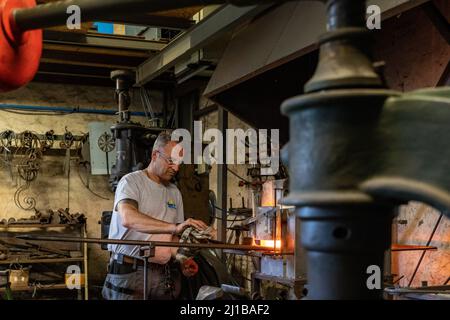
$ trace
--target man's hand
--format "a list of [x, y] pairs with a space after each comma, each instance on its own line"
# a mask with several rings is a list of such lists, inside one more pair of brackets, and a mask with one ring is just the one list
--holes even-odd
[[184, 276], [189, 277], [191, 277], [197, 274], [198, 272], [198, 265], [194, 260], [193, 258], [190, 258], [181, 263], [181, 270]]
[[211, 226], [211, 232], [210, 230], [211, 239], [216, 240], [217, 240], [217, 235], [218, 237], [217, 230]]
[[201, 231], [206, 229], [208, 227], [204, 222], [200, 220], [197, 220], [190, 218], [185, 221], [184, 222], [177, 225], [176, 226], [174, 234], [180, 234], [187, 228], [191, 226]]

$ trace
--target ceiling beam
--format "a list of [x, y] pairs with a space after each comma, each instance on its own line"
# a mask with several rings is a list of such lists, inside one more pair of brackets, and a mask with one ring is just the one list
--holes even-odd
[[44, 51], [53, 51], [73, 53], [82, 54], [91, 54], [104, 55], [125, 57], [142, 58], [148, 58], [149, 56], [148, 52], [134, 50], [120, 49], [106, 48], [102, 47], [88, 46], [79, 45], [68, 43], [61, 43], [45, 42], [43, 47]]
[[67, 60], [51, 58], [41, 58], [41, 63], [48, 64], [74, 65], [76, 66], [95, 67], [105, 68], [112, 69], [122, 69], [133, 70], [136, 68], [134, 67], [129, 65], [121, 64], [113, 64], [109, 63], [93, 62], [79, 61]]
[[196, 25], [167, 45], [160, 53], [146, 61], [137, 68], [136, 79], [136, 84], [140, 86], [144, 85], [157, 77], [172, 67], [176, 65], [176, 63], [195, 52], [216, 39], [221, 35], [229, 31], [262, 12], [273, 5], [268, 4], [263, 5], [258, 5], [243, 7], [238, 7], [230, 5], [224, 5], [201, 21]]
[[164, 16], [153, 15], [145, 14], [135, 14], [131, 15], [112, 17], [106, 19], [102, 19], [101, 22], [110, 22], [124, 24], [128, 24], [142, 26], [146, 26], [160, 28], [180, 30], [188, 29], [194, 24], [193, 20], [178, 17]]
[[89, 46], [117, 49], [119, 49], [149, 51], [160, 51], [167, 46], [167, 42], [144, 40], [146, 39], [137, 37], [114, 35], [99, 34], [87, 33], [89, 34], [70, 32], [66, 32], [50, 30], [44, 30], [44, 43], [51, 43], [74, 44], [89, 47]]

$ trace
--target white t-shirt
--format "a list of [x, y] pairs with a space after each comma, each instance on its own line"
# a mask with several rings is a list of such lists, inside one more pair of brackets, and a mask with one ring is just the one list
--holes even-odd
[[[113, 212], [110, 226], [109, 235], [109, 239], [134, 240], [142, 240], [147, 241], [152, 240], [157, 241], [162, 238], [157, 235], [150, 235], [126, 228], [122, 224], [121, 217], [115, 209], [117, 204], [122, 200], [127, 199], [135, 200], [138, 204], [139, 211], [156, 219], [171, 223], [182, 223], [184, 219], [183, 205], [181, 193], [175, 185], [171, 184], [167, 186], [157, 183], [150, 179], [143, 170], [140, 170], [126, 175], [121, 179], [116, 189]], [[139, 257], [139, 246], [108, 244], [108, 250], [113, 252], [135, 257]]]

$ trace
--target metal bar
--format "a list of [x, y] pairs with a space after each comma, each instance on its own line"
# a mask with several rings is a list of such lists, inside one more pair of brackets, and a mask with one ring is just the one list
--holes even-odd
[[[222, 241], [226, 241], [228, 223], [227, 216], [227, 199], [228, 195], [227, 190], [228, 190], [227, 185], [227, 165], [225, 161], [227, 155], [225, 147], [223, 150], [223, 159], [222, 164], [217, 165], [217, 190], [218, 194], [217, 199], [218, 199], [218, 203], [222, 209], [221, 215], [221, 219], [217, 221], [218, 233], [218, 238]], [[223, 134], [228, 127], [228, 113], [224, 108], [219, 108], [218, 113], [218, 128]], [[226, 263], [226, 255], [222, 250], [221, 254], [221, 258], [224, 263]], [[226, 135], [224, 135], [223, 141], [223, 145], [226, 146]]]
[[147, 12], [147, 13], [187, 7], [192, 5], [214, 3], [220, 3], [223, 1], [179, 0], [111, 0], [103, 1], [81, 0], [67, 0], [39, 5], [33, 8], [23, 9], [18, 9], [14, 11], [14, 18], [19, 28], [24, 31], [34, 29], [63, 25], [65, 25], [68, 17], [67, 8], [72, 5], [76, 5], [81, 9], [82, 21], [103, 20], [125, 13]]
[[179, 128], [183, 128], [187, 130], [192, 134], [194, 134], [194, 129], [193, 125], [194, 125], [193, 111], [195, 107], [199, 102], [199, 94], [198, 90], [196, 91], [192, 91], [178, 98], [178, 116], [179, 121], [178, 126]]
[[[44, 285], [42, 284], [38, 286], [30, 286], [20, 287], [10, 288], [8, 289], [12, 291], [15, 292], [25, 291], [32, 292], [36, 290], [41, 290], [39, 291], [46, 290], [63, 290], [67, 289], [67, 285], [64, 283], [62, 284], [54, 284]], [[5, 292], [5, 289], [1, 287], [0, 292]], [[81, 285], [82, 287], [85, 285]]]
[[14, 263], [27, 264], [36, 264], [55, 263], [63, 263], [74, 262], [72, 263], [78, 262], [82, 262], [84, 258], [58, 258], [38, 259], [33, 259], [28, 258], [24, 259], [16, 259], [0, 260], [0, 265], [10, 265]]
[[[84, 280], [84, 300], [89, 300], [89, 279], [88, 256], [88, 252], [87, 243], [83, 243], [83, 263], [85, 279]], [[87, 232], [86, 225], [82, 226], [81, 227], [82, 237], [86, 237]]]
[[143, 299], [146, 300], [148, 299], [148, 292], [147, 294], [148, 286], [148, 278], [147, 280], [148, 272], [148, 268], [147, 270], [148, 264], [148, 259], [145, 255], [143, 260], [144, 264], [144, 268], [143, 273], [144, 273], [143, 294]]
[[[7, 228], [66, 228], [69, 226], [66, 224], [4, 224], [0, 223], [0, 229]], [[82, 136], [74, 136], [74, 141], [78, 141], [81, 140]], [[73, 227], [78, 225], [69, 225]], [[38, 137], [40, 136], [38, 133]]]
[[173, 29], [178, 30], [183, 29], [187, 29], [193, 25], [194, 21], [188, 19], [168, 16], [149, 15], [141, 14], [123, 16], [123, 15], [112, 16], [103, 20], [102, 21], [143, 26], [157, 27], [167, 29]]
[[111, 244], [135, 245], [138, 246], [161, 247], [177, 247], [192, 248], [215, 249], [231, 249], [251, 251], [272, 251], [272, 249], [264, 247], [248, 245], [236, 245], [220, 243], [185, 243], [173, 242], [151, 241], [126, 240], [110, 239], [88, 238], [66, 237], [38, 236], [20, 235], [22, 236], [16, 236], [17, 239], [21, 239], [41, 241], [69, 242], [82, 243]]
[[66, 66], [67, 65], [71, 66], [84, 67], [105, 68], [110, 69], [121, 69], [134, 70], [134, 67], [125, 65], [112, 64], [104, 63], [91, 62], [79, 61], [72, 61], [62, 60], [50, 58], [41, 58], [41, 63], [43, 64], [62, 65]]
[[[251, 3], [263, 2], [265, 0], [227, 0], [131, 0], [105, 0], [101, 1], [83, 0], [66, 0], [39, 5], [33, 8], [21, 9], [16, 9], [13, 13], [16, 24], [22, 31], [65, 25], [67, 20], [70, 16], [67, 12], [68, 7], [73, 5], [78, 6], [81, 10], [81, 20], [84, 21], [102, 20], [119, 15], [141, 12], [150, 13], [194, 6], [204, 6], [213, 4], [230, 3], [241, 5], [247, 5]], [[274, 0], [270, 2], [283, 2], [283, 0]]]
[[[218, 231], [218, 239], [221, 241], [226, 241], [227, 225], [227, 166], [224, 160], [222, 164], [217, 165], [217, 202], [220, 207], [222, 211], [220, 215], [221, 219], [217, 221]], [[227, 128], [228, 124], [228, 112], [222, 108], [219, 108], [218, 115], [218, 128], [221, 132], [225, 132]], [[224, 147], [223, 154], [225, 160], [226, 158], [226, 151]], [[223, 145], [226, 145], [226, 141], [223, 141]]]
[[437, 250], [437, 247], [431, 246], [418, 246], [400, 245], [392, 245], [390, 251], [394, 252], [401, 251], [413, 251], [430, 250]]
[[183, 76], [181, 78], [177, 79], [177, 84], [179, 85], [200, 74], [203, 72], [203, 73], [208, 69], [210, 68], [210, 65], [206, 64], [201, 66], [196, 67]]
[[37, 71], [39, 72], [35, 75], [47, 75], [56, 76], [73, 77], [78, 78], [82, 76], [83, 77], [86, 79], [90, 79], [96, 81], [104, 80], [108, 79], [111, 80], [109, 78], [105, 76], [95, 75], [70, 73], [60, 72], [53, 72], [41, 71]]
[[448, 284], [450, 280], [450, 276], [449, 276], [446, 281], [445, 281], [443, 285], [447, 285], [447, 282]]
[[163, 128], [167, 128], [168, 120], [168, 113], [169, 95], [169, 90], [164, 90], [163, 93], [163, 122], [162, 124]]
[[155, 78], [175, 65], [177, 62], [193, 53], [208, 44], [222, 34], [241, 24], [245, 21], [257, 15], [271, 6], [266, 4], [247, 7], [224, 6], [210, 15], [172, 42], [161, 52], [157, 56], [150, 58], [138, 67], [136, 74], [136, 83], [141, 86]]
[[155, 41], [140, 39], [136, 37], [125, 36], [97, 35], [87, 34], [84, 37], [86, 45], [116, 48], [123, 48], [135, 50], [139, 50], [158, 51], [162, 50], [166, 45], [166, 43]]
[[421, 290], [445, 290], [449, 291], [450, 290], [450, 286], [448, 285], [438, 285], [434, 286], [430, 286], [416, 287], [410, 289]]
[[400, 280], [404, 278], [404, 275], [401, 276], [396, 280], [392, 283], [395, 284], [400, 281]]
[[385, 291], [389, 294], [393, 295], [398, 294], [405, 294], [409, 293], [424, 294], [450, 294], [450, 290], [439, 290], [435, 289], [425, 290], [419, 289], [401, 288], [386, 288]]
[[[0, 104], [0, 109], [14, 109], [18, 110], [37, 111], [49, 111], [56, 112], [79, 113], [95, 114], [110, 115], [116, 115], [118, 111], [114, 110], [105, 110], [93, 109], [73, 107], [63, 107], [41, 106], [20, 105], [12, 104]], [[145, 112], [131, 112], [131, 115], [136, 116], [145, 116]]]
[[145, 59], [149, 57], [149, 53], [145, 51], [129, 49], [124, 47], [116, 48], [108, 47], [110, 48], [90, 45], [85, 43], [83, 43], [83, 39], [80, 39], [80, 44], [76, 38], [72, 39], [72, 35], [68, 32], [63, 32], [67, 34], [67, 35], [65, 40], [58, 40], [57, 36], [49, 38], [48, 42], [45, 38], [43, 47], [44, 51], [71, 52], [90, 54], [102, 55], [132, 59]]
[[437, 250], [437, 248], [435, 247], [428, 247], [426, 248], [418, 248], [402, 249], [393, 249], [390, 251], [394, 252], [409, 251], [422, 251]]
[[[139, 254], [143, 260], [144, 266], [143, 274], [144, 278], [143, 285], [143, 300], [147, 300], [148, 298], [148, 284], [151, 283], [151, 271], [149, 274], [148, 269], [148, 260], [149, 258], [154, 256], [154, 250], [150, 250], [152, 249], [147, 245], [145, 246], [140, 246], [139, 253]], [[150, 282], [148, 278], [148, 277], [150, 274]]]
[[306, 278], [302, 278], [290, 279], [285, 277], [275, 276], [265, 274], [257, 272], [256, 272], [252, 275], [256, 279], [272, 281], [290, 286], [292, 287], [293, 286], [297, 284], [306, 284], [307, 282]]
[[[424, 250], [421, 255], [409, 282], [408, 285], [408, 287], [410, 287], [416, 275], [418, 270], [427, 251]], [[426, 246], [429, 246], [439, 225], [442, 219], [443, 215], [443, 213], [441, 213], [434, 227], [426, 244]]]

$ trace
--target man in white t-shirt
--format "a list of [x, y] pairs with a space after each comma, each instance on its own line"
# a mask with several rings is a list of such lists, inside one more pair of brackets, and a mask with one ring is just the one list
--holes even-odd
[[[177, 187], [170, 182], [179, 169], [182, 152], [177, 159], [172, 159], [172, 152], [178, 143], [172, 140], [169, 132], [163, 132], [158, 137], [153, 147], [151, 161], [148, 168], [128, 174], [120, 180], [115, 194], [114, 209], [111, 221], [109, 235], [109, 239], [134, 240], [178, 241], [177, 235], [181, 234], [187, 227], [191, 226], [199, 230], [204, 230], [208, 227], [203, 221], [191, 219], [184, 220], [183, 204], [181, 194]], [[143, 262], [139, 255], [139, 246], [127, 245], [115, 245], [109, 244], [108, 249], [111, 253], [111, 259], [102, 293], [105, 299], [114, 300], [143, 299]], [[157, 247], [155, 251], [155, 257], [149, 259], [148, 270], [149, 277], [148, 290], [148, 299], [175, 299], [180, 293], [180, 269], [185, 276], [192, 276], [194, 271], [185, 268], [173, 261], [177, 248]]]

